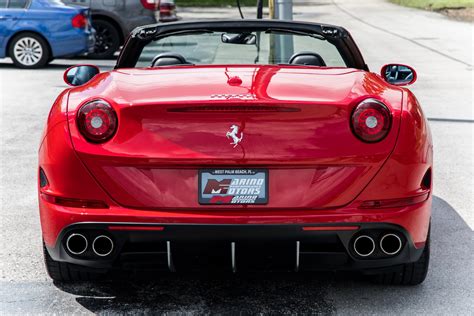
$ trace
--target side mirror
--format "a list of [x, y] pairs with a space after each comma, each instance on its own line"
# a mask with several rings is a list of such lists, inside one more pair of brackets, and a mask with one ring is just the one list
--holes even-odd
[[398, 64], [388, 64], [383, 66], [381, 70], [381, 75], [388, 83], [399, 86], [410, 85], [416, 81], [417, 77], [416, 71], [411, 67], [406, 65]]
[[64, 72], [64, 76], [63, 78], [66, 83], [71, 86], [79, 86], [84, 84], [91, 80], [94, 76], [100, 73], [99, 67], [92, 65], [76, 65], [78, 66], [73, 66], [69, 68]]

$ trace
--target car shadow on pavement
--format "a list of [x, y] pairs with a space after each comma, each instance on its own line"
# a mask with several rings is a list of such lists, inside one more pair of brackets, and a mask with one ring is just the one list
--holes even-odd
[[60, 289], [81, 296], [76, 298], [77, 302], [93, 313], [123, 313], [134, 312], [159, 314], [172, 313], [181, 313], [202, 314], [212, 312], [212, 314], [254, 314], [258, 313], [273, 314], [303, 312], [308, 309], [316, 313], [333, 313], [332, 305], [325, 300], [328, 287], [334, 277], [331, 273], [317, 275], [282, 273], [260, 273], [262, 274], [208, 275], [175, 274], [171, 275], [133, 275], [134, 281], [124, 279], [105, 282], [99, 284], [63, 285], [56, 284]]
[[[350, 311], [356, 305], [358, 313], [368, 312], [377, 313], [373, 303], [383, 304], [383, 308], [378, 311], [401, 311], [422, 312], [442, 301], [449, 305], [451, 300], [466, 300], [466, 294], [462, 292], [463, 287], [469, 288], [472, 281], [471, 271], [466, 276], [466, 263], [472, 262], [472, 231], [449, 204], [438, 197], [433, 198], [432, 239], [432, 253], [430, 270], [427, 279], [422, 285], [414, 287], [375, 285], [358, 272], [318, 273], [269, 273], [225, 275], [136, 273], [129, 275], [121, 275], [113, 280], [94, 283], [71, 284], [55, 283], [56, 287], [63, 291], [76, 295], [76, 301], [85, 308], [94, 313], [177, 313], [202, 314], [206, 313], [219, 314], [301, 314], [314, 313], [331, 314], [337, 312]], [[454, 291], [453, 296], [447, 297], [445, 290]], [[465, 254], [460, 258], [459, 253]]]

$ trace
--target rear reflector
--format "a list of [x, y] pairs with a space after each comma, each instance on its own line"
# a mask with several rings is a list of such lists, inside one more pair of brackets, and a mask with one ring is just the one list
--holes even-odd
[[423, 178], [421, 183], [421, 187], [423, 190], [427, 190], [431, 189], [432, 181], [432, 175], [431, 168], [429, 168], [426, 172]]
[[359, 228], [359, 226], [306, 226], [302, 228], [304, 232], [305, 231], [351, 231], [358, 230]]
[[40, 193], [40, 196], [46, 201], [50, 203], [68, 207], [82, 208], [103, 209], [109, 208], [107, 204], [101, 201], [87, 200], [69, 198], [65, 198], [51, 195], [44, 193]]
[[414, 245], [416, 249], [421, 249], [421, 248], [425, 247], [426, 243], [427, 242], [415, 242]]
[[164, 229], [164, 227], [160, 226], [134, 226], [128, 225], [126, 226], [109, 226], [108, 229], [114, 231], [163, 231]]
[[396, 199], [376, 200], [366, 201], [362, 202], [359, 208], [390, 208], [407, 206], [423, 202], [427, 200], [429, 195], [429, 191], [420, 195], [404, 198]]
[[39, 168], [39, 183], [41, 188], [43, 188], [47, 186], [49, 184], [45, 173], [44, 172], [42, 168]]

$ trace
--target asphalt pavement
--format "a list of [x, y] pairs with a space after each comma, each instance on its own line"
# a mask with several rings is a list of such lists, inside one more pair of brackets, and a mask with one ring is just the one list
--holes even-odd
[[[120, 275], [111, 281], [70, 285], [53, 283], [47, 276], [42, 262], [41, 237], [36, 194], [37, 151], [43, 126], [54, 98], [65, 88], [61, 75], [67, 66], [90, 60], [58, 60], [43, 70], [20, 70], [13, 67], [7, 59], [0, 61], [0, 314], [70, 314], [115, 313], [148, 314], [160, 313], [167, 314], [311, 314], [450, 314], [471, 315], [474, 308], [474, 250], [473, 243], [474, 211], [474, 170], [473, 59], [473, 24], [453, 21], [439, 14], [400, 7], [382, 1], [370, 0], [335, 1], [296, 1], [295, 19], [343, 25], [350, 30], [371, 69], [376, 72], [383, 63], [400, 62], [414, 66], [420, 76], [413, 89], [429, 118], [435, 145], [435, 184], [432, 225], [432, 253], [430, 270], [426, 281], [418, 287], [392, 287], [373, 285], [357, 273], [319, 273], [315, 274], [271, 273], [236, 275], [149, 274]], [[180, 11], [183, 18], [238, 17], [235, 9], [188, 9]], [[115, 61], [92, 61], [104, 70], [111, 69]], [[254, 11], [244, 10], [250, 16]]]

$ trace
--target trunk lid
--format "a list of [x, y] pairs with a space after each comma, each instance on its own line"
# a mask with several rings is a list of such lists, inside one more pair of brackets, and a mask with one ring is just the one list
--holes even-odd
[[[99, 182], [116, 202], [127, 207], [140, 208], [179, 209], [198, 210], [202, 208], [305, 209], [338, 207], [351, 202], [373, 177], [394, 148], [398, 132], [401, 97], [400, 89], [389, 89], [377, 75], [352, 69], [321, 69], [305, 67], [286, 68], [272, 66], [250, 67], [184, 67], [164, 69], [126, 69], [100, 75], [87, 86], [71, 90], [68, 112], [73, 143], [79, 156]], [[198, 204], [198, 171], [202, 168], [264, 168], [269, 170], [269, 201], [267, 205], [251, 205], [211, 206]], [[111, 103], [117, 111], [119, 126], [116, 134], [109, 142], [99, 145], [86, 142], [79, 133], [75, 124], [75, 112], [83, 99], [101, 97]], [[352, 133], [349, 121], [353, 107], [366, 96], [378, 96], [390, 106], [393, 114], [392, 128], [387, 138], [379, 143], [369, 144], [359, 141]], [[235, 136], [242, 139], [235, 147], [231, 136], [233, 124], [239, 128]]]

